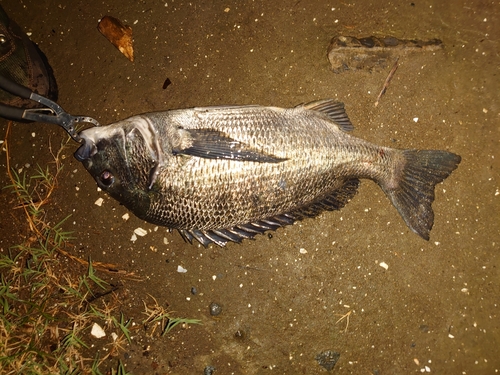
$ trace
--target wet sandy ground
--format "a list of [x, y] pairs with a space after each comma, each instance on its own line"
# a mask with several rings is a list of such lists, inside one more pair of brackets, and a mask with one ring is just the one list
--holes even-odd
[[[492, 374], [500, 371], [500, 322], [499, 231], [500, 194], [498, 150], [500, 114], [499, 1], [333, 1], [227, 2], [141, 1], [123, 5], [123, 1], [26, 1], [1, 3], [7, 12], [30, 33], [50, 60], [60, 88], [59, 103], [71, 113], [90, 115], [105, 124], [142, 112], [206, 105], [249, 104], [289, 106], [329, 96], [344, 101], [358, 137], [392, 147], [450, 150], [463, 156], [459, 168], [436, 189], [435, 222], [429, 243], [410, 232], [376, 184], [365, 180], [354, 200], [339, 212], [326, 213], [240, 245], [204, 248], [184, 243], [180, 236], [131, 217], [126, 222], [121, 217], [128, 211], [96, 188], [95, 182], [71, 155], [76, 148], [71, 143], [65, 153], [65, 165], [58, 192], [47, 211], [54, 223], [71, 213], [66, 229], [74, 231], [75, 256], [113, 263], [144, 278], [142, 282], [122, 280], [123, 313], [139, 322], [148, 293], [183, 317], [202, 319], [203, 325], [178, 330], [164, 338], [151, 339], [139, 330], [121, 358], [131, 373], [202, 374], [207, 365], [216, 368], [215, 374], [326, 373], [315, 358], [325, 350], [341, 354], [332, 374], [393, 374], [430, 372], [437, 374]], [[442, 39], [444, 50], [400, 56], [399, 68], [378, 107], [373, 105], [390, 68], [333, 74], [325, 54], [331, 37], [342, 35], [362, 36], [389, 35], [409, 39]], [[49, 142], [56, 145], [65, 134], [53, 125], [15, 124], [11, 134], [12, 160], [19, 167], [50, 162]], [[96, 29], [98, 20], [107, 13], [133, 26], [136, 52], [135, 63], [126, 60]], [[16, 213], [3, 209], [1, 248], [20, 243], [22, 227], [11, 228]], [[222, 306], [222, 314], [212, 317], [208, 306], [214, 301]], [[149, 232], [132, 243], [132, 231], [139, 226]], [[2, 187], [7, 184], [4, 155], [0, 162]], [[2, 205], [13, 204], [6, 190], [2, 190]], [[173, 83], [165, 89], [161, 88], [167, 77]], [[5, 133], [6, 121], [0, 120], [1, 134]], [[177, 272], [178, 265], [188, 270], [185, 274]], [[103, 197], [102, 207], [93, 204]], [[103, 275], [110, 282], [118, 279]], [[96, 345], [106, 345], [106, 338]]]

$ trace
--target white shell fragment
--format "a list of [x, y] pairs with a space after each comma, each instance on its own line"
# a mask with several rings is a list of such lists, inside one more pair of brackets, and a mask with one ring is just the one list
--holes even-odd
[[114, 331], [113, 333], [112, 331], [111, 336], [114, 342], [117, 340], [118, 336]]
[[101, 338], [106, 336], [106, 334], [102, 328], [96, 323], [94, 323], [91, 330], [91, 335], [97, 338]]
[[179, 265], [177, 269], [177, 272], [182, 273], [186, 273], [187, 271], [188, 270]]
[[125, 221], [127, 221], [130, 217], [129, 213], [124, 213], [126, 214], [122, 215], [122, 219]]
[[102, 206], [103, 200], [104, 202], [103, 198], [99, 198], [95, 201], [95, 205], [100, 206]]
[[387, 270], [389, 266], [384, 262], [380, 262], [379, 265], [380, 266], [383, 268]]
[[139, 228], [134, 229], [134, 233], [137, 235], [142, 237], [145, 236], [148, 232], [142, 228], [138, 227]]

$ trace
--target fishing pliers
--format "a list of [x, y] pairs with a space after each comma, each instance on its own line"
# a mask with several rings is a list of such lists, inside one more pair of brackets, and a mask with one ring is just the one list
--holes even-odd
[[32, 91], [28, 88], [23, 86], [0, 75], [0, 88], [12, 94], [25, 99], [29, 99], [37, 102], [46, 107], [26, 109], [6, 105], [0, 103], [0, 117], [16, 121], [31, 121], [51, 123], [61, 126], [70, 136], [75, 142], [80, 142], [81, 138], [75, 128], [75, 124], [80, 123], [90, 123], [96, 126], [100, 126], [99, 121], [87, 116], [73, 116], [66, 112], [63, 108], [53, 101]]

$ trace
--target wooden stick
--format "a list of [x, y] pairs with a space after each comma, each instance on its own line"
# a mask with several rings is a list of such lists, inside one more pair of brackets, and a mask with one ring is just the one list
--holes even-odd
[[390, 72], [385, 81], [381, 91], [380, 92], [375, 103], [375, 107], [377, 107], [380, 99], [385, 93], [388, 87], [390, 82], [394, 75], [398, 67], [398, 65], [399, 57], [398, 57], [395, 62]]

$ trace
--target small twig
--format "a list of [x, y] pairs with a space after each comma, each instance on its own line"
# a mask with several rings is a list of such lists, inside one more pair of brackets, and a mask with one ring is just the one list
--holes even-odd
[[243, 266], [244, 265], [235, 265], [239, 268], [247, 270], [265, 271], [269, 271], [266, 269], [264, 269], [251, 266], [247, 265]]
[[350, 310], [350, 311], [343, 315], [339, 314], [334, 314], [338, 316], [342, 316], [337, 320], [335, 324], [337, 324], [344, 319], [346, 319], [346, 326], [344, 332], [348, 332], [347, 331], [349, 324], [349, 319], [352, 312], [352, 310]]
[[398, 67], [398, 65], [399, 57], [398, 57], [395, 62], [390, 72], [385, 81], [381, 91], [380, 92], [375, 103], [375, 107], [377, 107], [380, 99], [385, 93], [389, 85], [389, 84], [393, 77]]

